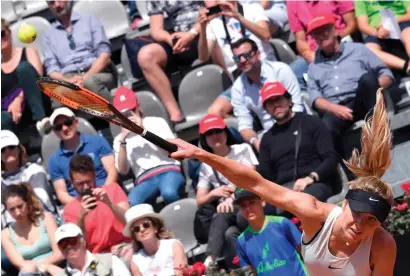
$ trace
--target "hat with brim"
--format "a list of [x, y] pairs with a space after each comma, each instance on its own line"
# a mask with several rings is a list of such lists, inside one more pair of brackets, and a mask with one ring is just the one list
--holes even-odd
[[242, 200], [246, 198], [252, 198], [254, 197], [260, 199], [260, 197], [254, 193], [244, 189], [240, 188], [238, 188], [235, 192], [235, 204], [237, 204]]
[[12, 132], [8, 130], [1, 130], [1, 149], [5, 148], [4, 147], [13, 146], [17, 146], [21, 143], [20, 142], [17, 136]]
[[59, 227], [58, 228], [55, 233], [55, 241], [57, 244], [62, 240], [68, 238], [76, 237], [79, 236], [83, 236], [83, 233], [80, 227], [73, 223], [67, 223], [65, 224], [64, 224]]
[[348, 191], [345, 197], [348, 201], [350, 209], [357, 213], [369, 213], [374, 215], [378, 219], [380, 223], [383, 223], [387, 217], [391, 209], [391, 205], [382, 197], [378, 194], [358, 189], [352, 189]]
[[125, 214], [126, 224], [123, 231], [123, 235], [127, 237], [131, 237], [131, 229], [130, 229], [133, 223], [137, 220], [143, 218], [155, 218], [160, 220], [163, 221], [163, 217], [159, 214], [155, 212], [154, 213], [153, 207], [149, 204], [140, 204], [134, 206], [127, 210]]
[[55, 119], [60, 116], [65, 116], [69, 118], [74, 118], [75, 116], [74, 112], [68, 108], [66, 107], [62, 107], [54, 110], [54, 111], [50, 117], [50, 124], [54, 127]]
[[336, 21], [334, 16], [331, 14], [325, 13], [327, 14], [323, 14], [315, 16], [308, 24], [306, 33], [309, 34], [314, 30], [321, 27], [328, 25], [335, 25]]

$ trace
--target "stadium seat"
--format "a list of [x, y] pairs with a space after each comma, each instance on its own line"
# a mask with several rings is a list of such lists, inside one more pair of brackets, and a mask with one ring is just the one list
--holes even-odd
[[[141, 107], [144, 113], [144, 116], [152, 116], [164, 118], [167, 122], [169, 125], [170, 123], [168, 115], [168, 114], [165, 108], [162, 103], [156, 95], [151, 92], [147, 91], [140, 91], [142, 92], [137, 92], [137, 96], [139, 101], [140, 101]], [[110, 130], [113, 138], [119, 134], [121, 130], [120, 131], [120, 127], [114, 124], [110, 123]]]
[[[123, 72], [128, 80], [132, 80], [133, 79], [135, 80], [134, 76], [133, 76], [130, 62], [125, 45], [123, 45], [121, 51], [121, 63], [123, 70]], [[129, 88], [131, 88], [130, 85]]]
[[197, 210], [197, 203], [195, 199], [191, 198], [187, 198], [172, 203], [164, 207], [160, 212], [160, 214], [164, 219], [165, 226], [173, 233], [178, 240], [180, 240], [183, 245], [185, 252], [189, 258], [195, 256], [193, 255], [198, 255], [195, 249], [199, 247], [199, 245], [195, 237], [194, 232], [194, 224], [195, 214]]
[[16, 15], [14, 10], [12, 1], [1, 1], [1, 17], [8, 21], [8, 22], [12, 22], [16, 20], [17, 20], [17, 15]]
[[139, 13], [142, 20], [138, 22], [137, 27], [139, 28], [137, 29], [142, 29], [148, 26], [149, 24], [149, 18], [147, 8], [147, 1], [135, 1]]
[[[58, 148], [60, 143], [60, 139], [56, 136], [54, 132], [53, 131], [43, 136], [41, 148], [41, 152], [43, 161], [43, 165], [46, 170], [47, 170], [48, 166], [48, 160], [51, 156]], [[83, 118], [79, 117], [77, 117], [78, 121], [78, 128], [79, 132], [84, 133], [96, 135], [98, 134], [96, 130], [94, 128], [88, 121]]]
[[296, 55], [294, 52], [286, 42], [280, 39], [276, 38], [273, 38], [269, 40], [269, 41], [272, 46], [275, 50], [276, 55], [278, 60], [283, 62], [289, 64], [295, 60], [296, 60]]
[[[186, 121], [175, 126], [175, 131], [181, 136], [181, 132], [197, 126], [200, 119], [206, 115], [208, 108], [217, 97], [225, 90], [230, 87], [232, 83], [228, 76], [223, 71], [221, 67], [213, 64], [208, 64], [193, 70], [186, 75], [181, 82], [179, 87], [178, 96], [180, 106], [186, 118]], [[193, 132], [189, 131], [189, 136], [181, 137], [186, 140], [190, 140], [195, 139], [198, 135], [198, 131], [196, 128]]]
[[[35, 48], [40, 56], [40, 57], [43, 62], [43, 54], [41, 46], [41, 41], [43, 38], [48, 29], [50, 28], [51, 24], [45, 19], [42, 17], [37, 16], [33, 17], [29, 17], [19, 21], [13, 24], [10, 28], [13, 34], [13, 44], [17, 47], [31, 47]], [[25, 44], [20, 41], [17, 36], [18, 30], [22, 24], [29, 24], [33, 25], [36, 29], [37, 31], [37, 35], [36, 39], [33, 43], [29, 44]]]
[[44, 0], [16, 0], [18, 1], [14, 0], [12, 2], [14, 6], [14, 10], [18, 18], [23, 18], [36, 14], [40, 12], [48, 9], [48, 5], [46, 1]]
[[128, 15], [123, 5], [120, 0], [100, 1], [85, 0], [77, 1], [73, 8], [73, 11], [82, 14], [94, 14], [100, 21], [104, 27], [108, 39], [113, 39], [118, 38], [126, 34], [130, 29], [130, 24]]

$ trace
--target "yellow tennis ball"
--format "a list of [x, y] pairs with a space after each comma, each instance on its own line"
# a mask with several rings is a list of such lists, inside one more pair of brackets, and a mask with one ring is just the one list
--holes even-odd
[[34, 26], [29, 24], [24, 24], [19, 28], [18, 33], [18, 37], [22, 43], [31, 43], [35, 41], [37, 34], [37, 32]]

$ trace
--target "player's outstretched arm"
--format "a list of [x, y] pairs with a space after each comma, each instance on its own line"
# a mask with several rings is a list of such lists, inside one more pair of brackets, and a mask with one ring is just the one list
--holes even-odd
[[259, 195], [263, 199], [275, 206], [290, 212], [299, 217], [304, 225], [305, 231], [309, 232], [310, 227], [315, 234], [321, 223], [325, 220], [332, 205], [320, 202], [310, 195], [303, 193], [294, 191], [267, 180], [262, 177], [259, 173], [238, 162], [221, 157], [201, 149], [180, 139], [169, 139], [170, 142], [176, 144], [179, 148], [177, 152], [172, 153], [171, 157], [176, 159], [191, 158], [195, 158], [211, 166], [224, 175], [230, 181], [240, 187], [253, 192]]

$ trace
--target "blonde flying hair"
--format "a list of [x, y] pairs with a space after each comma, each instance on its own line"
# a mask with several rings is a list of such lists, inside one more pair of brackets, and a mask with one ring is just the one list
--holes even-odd
[[7, 30], [9, 30], [10, 24], [9, 26], [9, 22], [6, 20], [7, 19], [1, 18], [1, 27]]
[[392, 137], [386, 109], [382, 92], [382, 87], [377, 92], [373, 116], [369, 118], [366, 118], [366, 122], [362, 128], [361, 143], [362, 148], [361, 153], [355, 148], [350, 161], [344, 161], [349, 170], [355, 174], [358, 178], [349, 183], [351, 189], [359, 189], [370, 192], [376, 193], [388, 201], [391, 206], [394, 201], [393, 192], [391, 186], [382, 180], [381, 178], [389, 167], [391, 163], [390, 152], [392, 145]]

